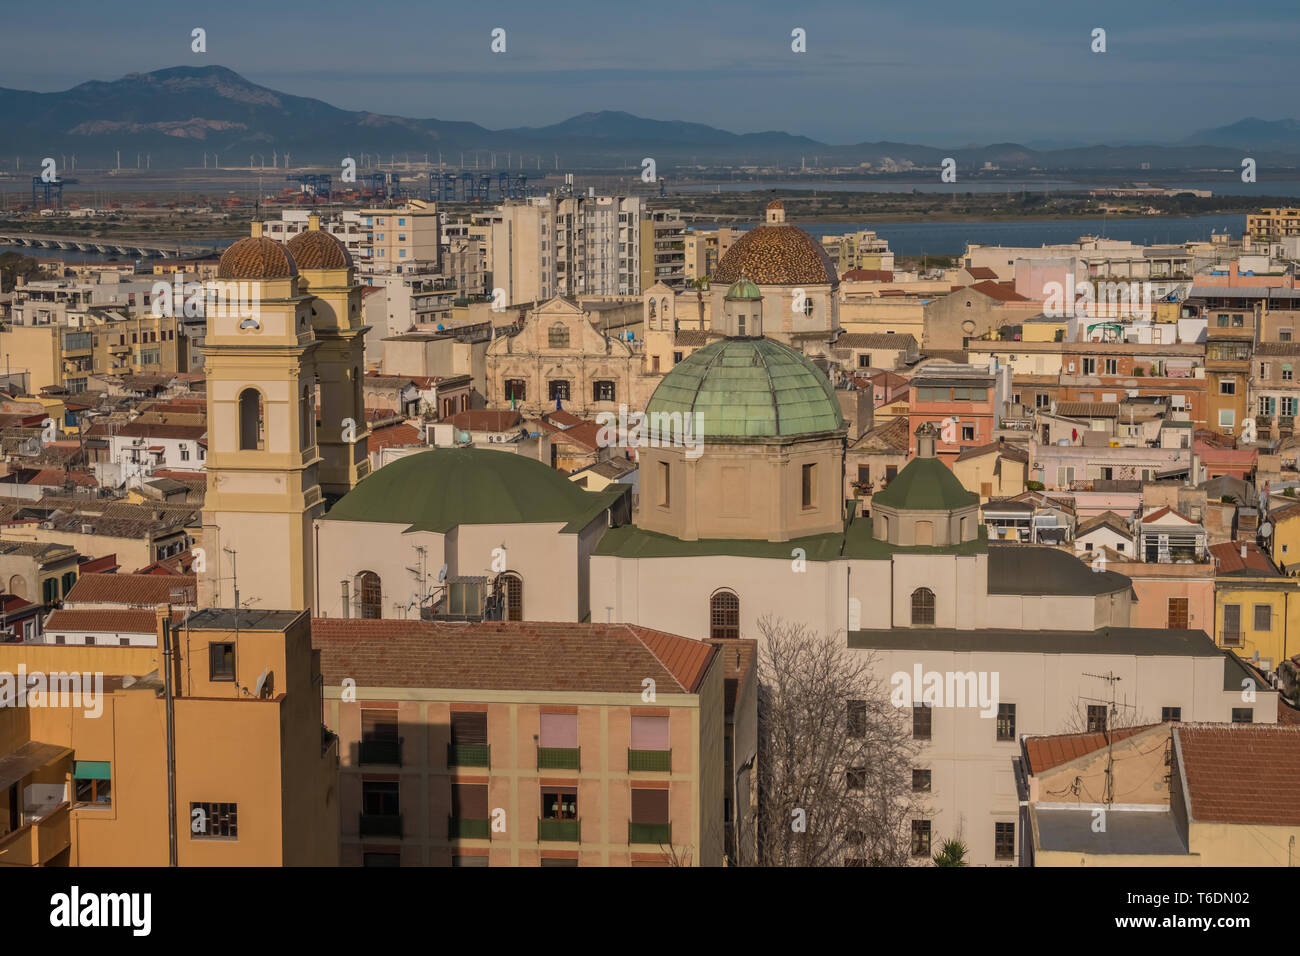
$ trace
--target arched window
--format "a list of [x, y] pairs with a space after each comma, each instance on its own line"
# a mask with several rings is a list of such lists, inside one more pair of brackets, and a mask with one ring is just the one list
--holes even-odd
[[550, 348], [568, 348], [570, 344], [570, 338], [569, 329], [562, 323], [558, 322], [550, 328], [548, 334], [548, 344]]
[[733, 591], [721, 590], [714, 593], [710, 600], [710, 639], [739, 638], [739, 599]]
[[315, 415], [313, 390], [312, 386], [304, 386], [300, 410], [300, 427], [302, 448], [310, 447], [313, 442], [314, 421]]
[[649, 298], [649, 313], [648, 318], [651, 320], [655, 320], [657, 316], [656, 309], [656, 302], [653, 298]]
[[460, 397], [460, 411], [465, 411], [469, 409], [469, 399], [468, 394], [462, 394]]
[[814, 310], [814, 300], [810, 297], [805, 297], [802, 310], [807, 317], [811, 317]]
[[263, 446], [264, 419], [261, 393], [255, 388], [250, 387], [243, 390], [240, 394], [238, 400], [239, 430], [239, 450], [261, 450]]
[[516, 573], [505, 573], [500, 576], [497, 583], [498, 592], [501, 599], [502, 620], [511, 621], [523, 621], [523, 587], [522, 578]]
[[8, 592], [15, 596], [26, 600], [27, 590], [27, 584], [25, 578], [21, 575], [15, 574], [9, 579]]
[[382, 617], [382, 591], [381, 580], [377, 574], [368, 570], [358, 575], [356, 583], [356, 592], [358, 601], [359, 617], [366, 619], [378, 619]]
[[911, 622], [913, 626], [933, 626], [935, 622], [935, 595], [930, 589], [922, 587], [913, 591], [911, 597]]

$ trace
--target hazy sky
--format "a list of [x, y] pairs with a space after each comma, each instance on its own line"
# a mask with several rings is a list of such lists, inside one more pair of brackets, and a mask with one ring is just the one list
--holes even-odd
[[[835, 143], [889, 139], [943, 146], [1006, 141], [1168, 141], [1252, 115], [1268, 119], [1296, 116], [1300, 4], [1292, 0], [1058, 3], [1054, 0], [927, 0], [882, 4], [871, 0], [732, 3], [712, 0], [568, 0], [558, 3], [319, 0], [226, 0], [189, 13], [173, 0], [64, 0], [57, 4], [9, 4], [0, 15], [0, 86], [45, 91], [176, 65], [224, 65], [260, 84], [352, 109], [475, 122], [494, 128], [552, 123], [588, 110], [621, 110], [653, 118], [701, 122], [739, 132], [780, 129]], [[490, 32], [498, 26], [507, 30], [507, 53], [490, 53]], [[206, 28], [208, 53], [191, 53], [190, 30]], [[1091, 53], [1091, 32], [1107, 29], [1107, 53]], [[791, 52], [791, 30], [806, 30], [807, 53]]]

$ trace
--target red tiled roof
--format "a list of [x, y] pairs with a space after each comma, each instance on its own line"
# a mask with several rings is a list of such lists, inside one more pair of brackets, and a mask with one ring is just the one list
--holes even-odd
[[548, 421], [542, 420], [541, 424], [548, 432], [553, 440], [570, 441], [577, 445], [593, 450], [599, 447], [598, 437], [602, 427], [593, 422], [579, 420], [577, 424], [564, 428], [560, 428]]
[[1191, 819], [1195, 822], [1214, 822], [1257, 825], [1300, 826], [1300, 727], [1251, 724], [1222, 725], [1185, 725], [1174, 727], [1180, 765], [1186, 780]]
[[445, 623], [414, 620], [328, 619], [312, 620], [312, 643], [321, 653], [321, 671], [327, 684], [351, 678], [361, 686], [631, 693], [642, 694], [644, 678], [654, 678], [659, 692], [694, 693], [717, 650], [710, 644], [634, 625], [522, 622]]
[[100, 609], [61, 609], [51, 612], [44, 627], [47, 632], [76, 632], [80, 631], [140, 634], [154, 634], [157, 629], [156, 618], [154, 610]]
[[855, 281], [886, 282], [892, 282], [894, 278], [893, 270], [856, 269], [852, 269], [840, 276], [842, 280]]
[[521, 420], [520, 413], [512, 410], [500, 410], [478, 409], [459, 412], [447, 420], [455, 427], [469, 431], [492, 432], [505, 432], [517, 426]]
[[70, 471], [66, 472], [61, 469], [41, 469], [26, 483], [37, 485], [63, 485], [66, 481], [79, 486], [98, 486], [98, 481], [94, 476], [84, 472]]
[[397, 423], [392, 425], [387, 425], [371, 430], [367, 437], [367, 453], [374, 453], [385, 447], [399, 447], [417, 444], [421, 444], [420, 432], [418, 428], [404, 423]]
[[[83, 573], [64, 600], [66, 604], [91, 603], [109, 603], [151, 608], [157, 604], [176, 603], [193, 603], [198, 579], [193, 575], [158, 575], [134, 573]], [[186, 590], [189, 601], [180, 596], [173, 596], [173, 592]]]
[[969, 275], [978, 280], [997, 280], [997, 274], [991, 269], [987, 267], [981, 267], [975, 266], [965, 270]]
[[114, 571], [119, 567], [115, 554], [83, 560], [79, 562], [79, 571], [82, 576], [95, 573], [106, 573]]
[[34, 611], [38, 609], [38, 606], [24, 599], [12, 594], [5, 593], [0, 595], [0, 613], [8, 614], [20, 611], [29, 608]]
[[1013, 287], [1009, 285], [986, 280], [972, 284], [971, 288], [999, 301], [1008, 302], [1016, 301], [1029, 302], [1027, 298], [1015, 292]]
[[[1215, 559], [1218, 572], [1229, 573], [1247, 570], [1260, 572], [1271, 575], [1281, 574], [1265, 553], [1252, 542], [1225, 542], [1209, 546], [1209, 550]], [[1240, 555], [1243, 547], [1247, 550], [1245, 559]]]
[[1159, 509], [1149, 514], [1142, 518], [1143, 523], [1155, 522], [1168, 515], [1172, 514], [1190, 523], [1195, 524], [1190, 518], [1175, 510], [1167, 506]]
[[564, 429], [581, 423], [585, 420], [562, 408], [543, 414], [543, 419]]
[[[1025, 752], [1029, 760], [1031, 773], [1037, 774], [1105, 747], [1107, 742], [1105, 733], [1081, 733], [1074, 734], [1026, 737], [1024, 743]], [[1141, 726], [1113, 729], [1110, 736], [1112, 742], [1120, 741], [1158, 725], [1150, 724]]]

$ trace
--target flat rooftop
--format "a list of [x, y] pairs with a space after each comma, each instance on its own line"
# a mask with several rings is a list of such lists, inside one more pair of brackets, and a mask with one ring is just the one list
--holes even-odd
[[203, 609], [189, 617], [185, 624], [192, 629], [234, 630], [283, 631], [306, 612], [289, 610], [223, 609], [219, 608]]

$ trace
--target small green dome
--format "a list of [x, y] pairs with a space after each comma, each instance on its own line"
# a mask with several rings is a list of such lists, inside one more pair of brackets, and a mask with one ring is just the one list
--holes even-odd
[[834, 432], [844, 427], [845, 421], [833, 389], [825, 374], [800, 352], [770, 339], [720, 339], [690, 354], [664, 377], [647, 404], [647, 415], [701, 412], [704, 440], [722, 442], [782, 438]]
[[746, 277], [743, 277], [729, 287], [725, 297], [726, 300], [762, 300], [762, 294], [757, 285]]
[[952, 511], [978, 504], [979, 496], [969, 492], [951, 470], [938, 458], [915, 458], [905, 466], [885, 488], [873, 496], [871, 505], [888, 507], [899, 510]]
[[556, 470], [527, 456], [487, 449], [432, 449], [395, 460], [365, 477], [326, 514], [324, 519], [404, 524], [418, 530], [445, 531], [457, 525], [574, 522], [584, 524], [608, 503], [609, 496], [586, 491]]

